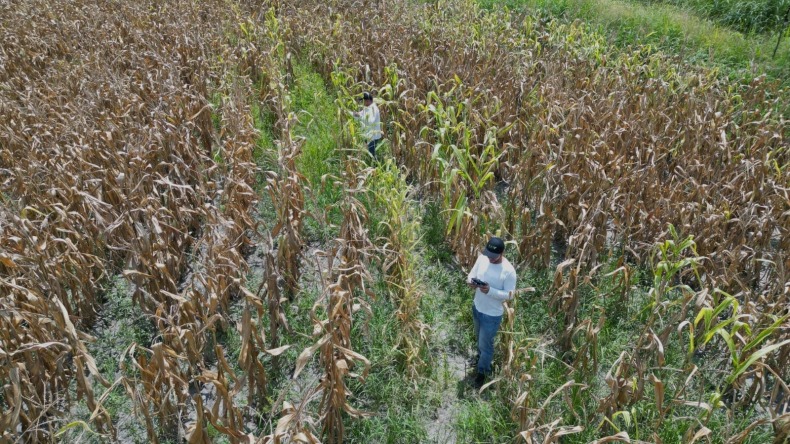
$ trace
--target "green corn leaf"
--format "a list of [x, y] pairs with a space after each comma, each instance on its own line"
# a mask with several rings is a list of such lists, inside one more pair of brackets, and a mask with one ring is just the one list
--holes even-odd
[[706, 330], [710, 323], [710, 317], [712, 312], [712, 308], [708, 307], [703, 307], [699, 312], [696, 317], [694, 321], [694, 326], [697, 326], [701, 320], [705, 319], [705, 324]]
[[727, 379], [727, 383], [731, 384], [755, 362], [764, 356], [786, 345], [790, 344], [790, 338], [780, 343], [774, 344], [761, 349], [749, 356], [744, 362], [737, 366]]
[[736, 318], [731, 318], [727, 320], [717, 324], [709, 331], [705, 334], [703, 344], [708, 343], [713, 337], [716, 334], [720, 331], [725, 331], [726, 327], [731, 323], [735, 322]]
[[476, 186], [478, 189], [482, 189], [486, 184], [489, 180], [493, 180], [494, 176], [494, 172], [488, 172], [482, 177]]
[[733, 366], [737, 367], [739, 363], [737, 350], [734, 342], [731, 336], [727, 331], [723, 329], [718, 329], [720, 330], [716, 330], [716, 334], [719, 334], [725, 342], [730, 350]]
[[613, 414], [612, 417], [613, 420], [616, 420], [618, 416], [622, 416], [622, 417], [627, 428], [631, 427], [632, 418], [630, 412], [623, 410], [624, 411], [619, 411]]
[[86, 422], [77, 420], [67, 424], [58, 430], [54, 436], [56, 437], [60, 437], [66, 433], [70, 430], [78, 427], [82, 429], [92, 435], [100, 436], [99, 434], [92, 430]]
[[745, 352], [754, 347], [758, 345], [762, 342], [778, 328], [790, 315], [786, 315], [776, 320], [771, 326], [770, 326], [763, 330], [751, 341], [743, 348], [742, 352]]

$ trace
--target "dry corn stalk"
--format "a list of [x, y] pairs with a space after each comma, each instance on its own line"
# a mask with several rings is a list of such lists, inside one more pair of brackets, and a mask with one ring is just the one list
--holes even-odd
[[400, 325], [400, 330], [397, 348], [403, 353], [405, 367], [411, 379], [415, 381], [426, 364], [424, 357], [428, 341], [428, 327], [420, 317], [420, 303], [424, 291], [418, 274], [416, 257], [419, 239], [419, 216], [415, 211], [414, 204], [409, 198], [411, 192], [405, 181], [405, 177], [389, 162], [374, 173], [372, 187], [375, 192], [378, 204], [384, 208], [385, 219], [380, 223], [384, 231], [383, 244], [380, 249], [382, 260], [382, 270], [386, 276], [392, 299], [397, 306], [396, 316]]
[[[345, 434], [342, 418], [342, 412], [346, 412], [353, 417], [360, 417], [364, 414], [352, 407], [347, 399], [350, 394], [345, 383], [346, 376], [359, 377], [364, 379], [371, 363], [363, 356], [353, 351], [351, 341], [351, 331], [353, 315], [362, 306], [354, 301], [353, 292], [355, 288], [350, 280], [357, 272], [354, 267], [350, 267], [346, 259], [341, 259], [336, 269], [333, 264], [340, 251], [342, 240], [332, 250], [323, 254], [328, 260], [328, 269], [324, 279], [324, 294], [316, 302], [311, 311], [311, 315], [314, 325], [314, 335], [318, 338], [317, 342], [303, 351], [297, 360], [294, 379], [301, 373], [310, 358], [316, 351], [320, 351], [320, 361], [324, 372], [316, 389], [321, 395], [321, 402], [319, 408], [322, 425], [322, 435], [329, 443], [338, 443], [343, 441]], [[364, 366], [361, 374], [351, 373], [358, 362]], [[332, 276], [337, 276], [337, 280], [333, 282], [325, 279]], [[326, 313], [326, 319], [321, 319], [320, 312]]]
[[294, 405], [284, 400], [280, 418], [272, 434], [265, 436], [256, 443], [261, 444], [283, 444], [288, 443], [311, 444], [319, 444], [321, 442], [315, 433], [315, 421], [308, 416], [307, 407], [309, 403], [321, 394], [320, 387], [315, 387], [306, 393], [298, 405]]
[[[344, 219], [340, 229], [340, 237], [335, 240], [329, 251], [318, 253], [327, 259], [326, 272], [320, 270], [323, 288], [322, 296], [318, 299], [311, 310], [311, 316], [314, 326], [313, 334], [317, 339], [316, 343], [304, 350], [298, 358], [294, 375], [295, 379], [306, 365], [308, 360], [316, 351], [320, 351], [320, 362], [324, 372], [318, 386], [322, 396], [319, 408], [322, 425], [322, 435], [327, 443], [343, 443], [345, 432], [342, 416], [344, 411], [353, 418], [362, 417], [366, 414], [356, 409], [349, 403], [348, 398], [351, 394], [346, 385], [346, 376], [364, 379], [370, 367], [370, 362], [363, 356], [353, 350], [351, 336], [354, 314], [367, 305], [362, 297], [373, 296], [366, 284], [371, 280], [366, 264], [374, 248], [366, 233], [367, 212], [354, 195], [363, 191], [362, 187], [370, 170], [359, 170], [361, 162], [351, 155], [346, 160], [346, 196], [343, 203]], [[354, 371], [359, 364], [363, 367], [361, 372]], [[327, 317], [322, 320], [321, 312]]]
[[285, 293], [291, 301], [299, 290], [300, 266], [303, 258], [301, 237], [303, 228], [304, 208], [303, 184], [307, 182], [297, 169], [297, 161], [300, 156], [303, 140], [295, 140], [291, 128], [297, 119], [291, 108], [291, 101], [286, 79], [291, 60], [284, 41], [289, 29], [277, 16], [273, 7], [266, 13], [265, 28], [271, 47], [265, 58], [268, 81], [268, 101], [276, 116], [275, 127], [280, 135], [276, 142], [278, 158], [278, 171], [268, 173], [267, 188], [277, 214], [276, 224], [271, 230], [271, 235], [277, 238], [277, 264], [278, 272], [284, 281]]
[[[13, 87], [0, 91], [0, 107], [6, 119], [0, 127], [0, 171], [3, 201], [0, 219], [0, 272], [9, 279], [0, 286], [0, 297], [15, 338], [4, 338], [0, 348], [11, 353], [0, 360], [0, 375], [13, 373], [20, 382], [18, 397], [13, 390], [1, 409], [11, 411], [1, 433], [44, 441], [53, 430], [38, 423], [41, 419], [56, 427], [60, 412], [72, 401], [68, 396], [69, 382], [74, 381], [79, 399], [84, 398], [100, 431], [109, 425], [86, 372], [103, 382], [83, 344], [102, 301], [99, 289], [109, 276], [120, 271], [134, 284], [134, 300], [157, 323], [163, 342], [151, 345], [149, 358], [160, 365], [145, 377], [146, 390], [128, 382], [127, 390], [154, 436], [150, 408], [172, 425], [172, 413], [187, 400], [180, 392], [204, 363], [204, 354], [214, 354], [213, 330], [224, 327], [229, 299], [244, 285], [245, 264], [242, 255], [253, 224], [249, 212], [255, 201], [251, 157], [255, 136], [247, 104], [250, 84], [244, 77], [217, 87], [228, 97], [220, 106], [220, 135], [215, 134], [208, 86], [222, 83], [223, 73], [258, 52], [243, 41], [235, 46], [220, 38], [230, 18], [222, 2], [209, 2], [196, 6], [182, 2], [165, 9], [145, 2], [113, 5], [87, 0], [74, 3], [33, 1], [0, 17], [0, 27], [9, 40], [3, 49], [0, 82]], [[32, 13], [49, 17], [61, 30], [57, 35], [35, 25], [26, 30], [18, 26]], [[28, 364], [21, 373], [18, 364], [34, 356], [42, 364], [40, 373]], [[221, 53], [227, 64], [208, 64]], [[36, 390], [49, 389], [45, 398], [38, 397]], [[87, 41], [103, 41], [101, 46], [83, 44]]]

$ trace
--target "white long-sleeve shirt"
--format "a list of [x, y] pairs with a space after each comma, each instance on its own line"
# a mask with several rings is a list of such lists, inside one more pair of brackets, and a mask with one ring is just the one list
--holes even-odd
[[514, 267], [504, 256], [501, 263], [497, 264], [492, 264], [486, 256], [480, 255], [473, 267], [468, 276], [468, 283], [474, 277], [488, 283], [490, 288], [486, 295], [478, 288], [475, 292], [474, 303], [477, 310], [482, 313], [491, 316], [501, 316], [504, 312], [503, 302], [511, 299], [510, 292], [516, 289], [516, 273]]
[[369, 106], [365, 106], [358, 116], [361, 124], [362, 134], [367, 141], [382, 139], [382, 132], [379, 107], [374, 103]]

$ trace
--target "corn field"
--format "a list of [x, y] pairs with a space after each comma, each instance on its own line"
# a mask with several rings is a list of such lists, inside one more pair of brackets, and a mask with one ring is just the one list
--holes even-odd
[[[518, 291], [507, 305], [498, 340], [495, 376], [476, 396], [501, 414], [501, 429], [486, 442], [728, 442], [787, 442], [790, 428], [790, 125], [780, 111], [787, 94], [758, 75], [749, 85], [734, 85], [711, 71], [675, 64], [668, 56], [640, 47], [619, 52], [581, 23], [565, 24], [499, 10], [486, 13], [471, 0], [191, 1], [28, 0], [0, 7], [0, 382], [0, 442], [308, 443], [377, 442], [364, 428], [391, 413], [375, 400], [371, 385], [401, 378], [418, 417], [437, 407], [422, 398], [438, 378], [440, 343], [448, 332], [435, 331], [437, 294], [454, 293], [430, 274], [442, 270], [461, 281], [490, 235], [501, 234], [520, 273]], [[118, 281], [133, 312], [143, 318], [148, 336], [116, 347], [99, 342]], [[382, 111], [386, 139], [376, 160], [367, 155], [361, 126], [351, 116], [363, 91], [373, 91]], [[331, 95], [324, 121], [306, 111], [305, 70], [316, 73]], [[445, 262], [427, 253], [428, 224], [438, 223]], [[324, 159], [310, 127], [331, 123]], [[546, 330], [534, 335], [526, 319], [545, 308]], [[394, 430], [395, 442], [436, 442], [425, 433], [418, 438]], [[111, 347], [111, 366], [91, 351]], [[137, 426], [130, 427], [116, 406], [125, 405]], [[626, 341], [614, 341], [618, 327], [634, 334]], [[436, 205], [438, 221], [428, 221], [428, 205]], [[676, 437], [666, 431], [679, 422], [686, 425]]]

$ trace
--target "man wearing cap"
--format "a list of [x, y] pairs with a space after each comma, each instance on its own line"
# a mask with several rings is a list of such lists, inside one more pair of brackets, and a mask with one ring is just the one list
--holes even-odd
[[475, 335], [478, 347], [477, 374], [475, 383], [478, 388], [482, 386], [487, 375], [491, 374], [491, 367], [494, 350], [494, 339], [498, 331], [504, 311], [503, 302], [511, 299], [516, 286], [516, 275], [514, 267], [503, 255], [505, 247], [504, 241], [498, 237], [492, 237], [489, 241], [474, 265], [468, 276], [467, 282], [469, 286], [476, 290], [472, 309]]
[[368, 140], [368, 149], [372, 157], [375, 158], [375, 154], [376, 148], [382, 138], [382, 134], [379, 107], [373, 102], [372, 95], [368, 92], [364, 92], [363, 96], [364, 106], [363, 110], [353, 113], [354, 117], [360, 120], [362, 127], [363, 136]]

